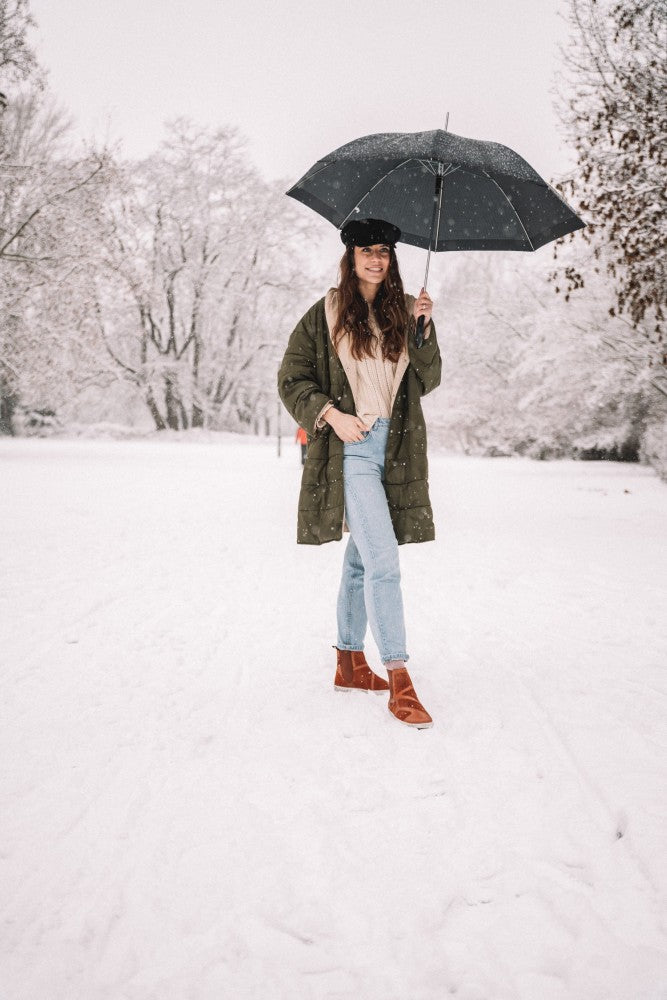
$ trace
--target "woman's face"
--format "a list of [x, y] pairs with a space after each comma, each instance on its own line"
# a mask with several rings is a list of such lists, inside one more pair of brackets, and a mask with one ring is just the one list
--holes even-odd
[[354, 270], [359, 280], [371, 284], [381, 284], [387, 275], [389, 269], [391, 253], [389, 245], [384, 244], [377, 244], [372, 246], [364, 247], [354, 246]]

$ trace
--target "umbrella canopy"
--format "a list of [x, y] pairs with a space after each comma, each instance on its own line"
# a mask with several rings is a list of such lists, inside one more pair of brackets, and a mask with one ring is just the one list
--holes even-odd
[[[510, 250], [531, 251], [585, 225], [560, 196], [523, 158], [507, 146], [492, 142], [466, 138], [447, 131], [437, 130], [418, 133], [385, 133], [366, 136], [349, 142], [320, 160], [286, 193], [313, 209], [339, 228], [351, 219], [375, 218], [387, 220], [400, 228], [402, 242], [437, 251], [464, 250]], [[433, 196], [442, 199], [436, 228]]]

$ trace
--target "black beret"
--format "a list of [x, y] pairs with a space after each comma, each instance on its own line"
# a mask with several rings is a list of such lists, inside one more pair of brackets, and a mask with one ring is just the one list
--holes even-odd
[[369, 246], [379, 244], [385, 244], [394, 246], [401, 236], [401, 230], [387, 221], [375, 219], [366, 219], [362, 220], [354, 220], [347, 223], [341, 228], [341, 239], [346, 246]]

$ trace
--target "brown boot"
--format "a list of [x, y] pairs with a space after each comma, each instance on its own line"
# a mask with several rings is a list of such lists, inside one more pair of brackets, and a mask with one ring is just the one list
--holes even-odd
[[402, 723], [415, 728], [429, 728], [434, 724], [431, 717], [421, 704], [417, 696], [406, 668], [389, 669], [390, 698], [388, 704], [389, 711]]
[[387, 682], [373, 672], [366, 661], [363, 651], [355, 651], [341, 650], [335, 647], [337, 654], [337, 662], [334, 686], [336, 691], [348, 691], [352, 690], [369, 691], [377, 694], [381, 694], [389, 690], [389, 686]]

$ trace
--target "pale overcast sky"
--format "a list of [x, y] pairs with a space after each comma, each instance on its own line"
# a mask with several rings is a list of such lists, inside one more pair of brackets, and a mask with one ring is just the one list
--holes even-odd
[[127, 156], [142, 156], [158, 144], [164, 119], [184, 114], [208, 125], [237, 124], [250, 141], [253, 159], [266, 176], [295, 180], [326, 152], [360, 135], [384, 131], [416, 131], [443, 127], [448, 110], [450, 131], [476, 138], [494, 140], [513, 147], [550, 181], [568, 170], [572, 158], [558, 137], [551, 92], [558, 67], [557, 43], [566, 39], [562, 0], [338, 0], [187, 0], [30, 0], [39, 28], [34, 38], [55, 92], [72, 112], [84, 136], [109, 134], [122, 142]]
[[[558, 43], [566, 43], [565, 0], [341, 0], [113, 0], [30, 0], [38, 26], [34, 39], [54, 91], [74, 116], [82, 136], [121, 140], [124, 154], [140, 158], [159, 145], [164, 120], [184, 114], [205, 125], [236, 124], [247, 138], [253, 161], [267, 178], [281, 178], [287, 187], [327, 152], [358, 136], [383, 131], [418, 131], [444, 127], [448, 110], [450, 130], [460, 135], [500, 142], [517, 150], [551, 184], [572, 169], [573, 155], [560, 138], [553, 106], [553, 90], [559, 67]], [[424, 258], [420, 251], [403, 247], [400, 259], [417, 289]], [[340, 249], [337, 234], [322, 222], [323, 255], [337, 261]]]

